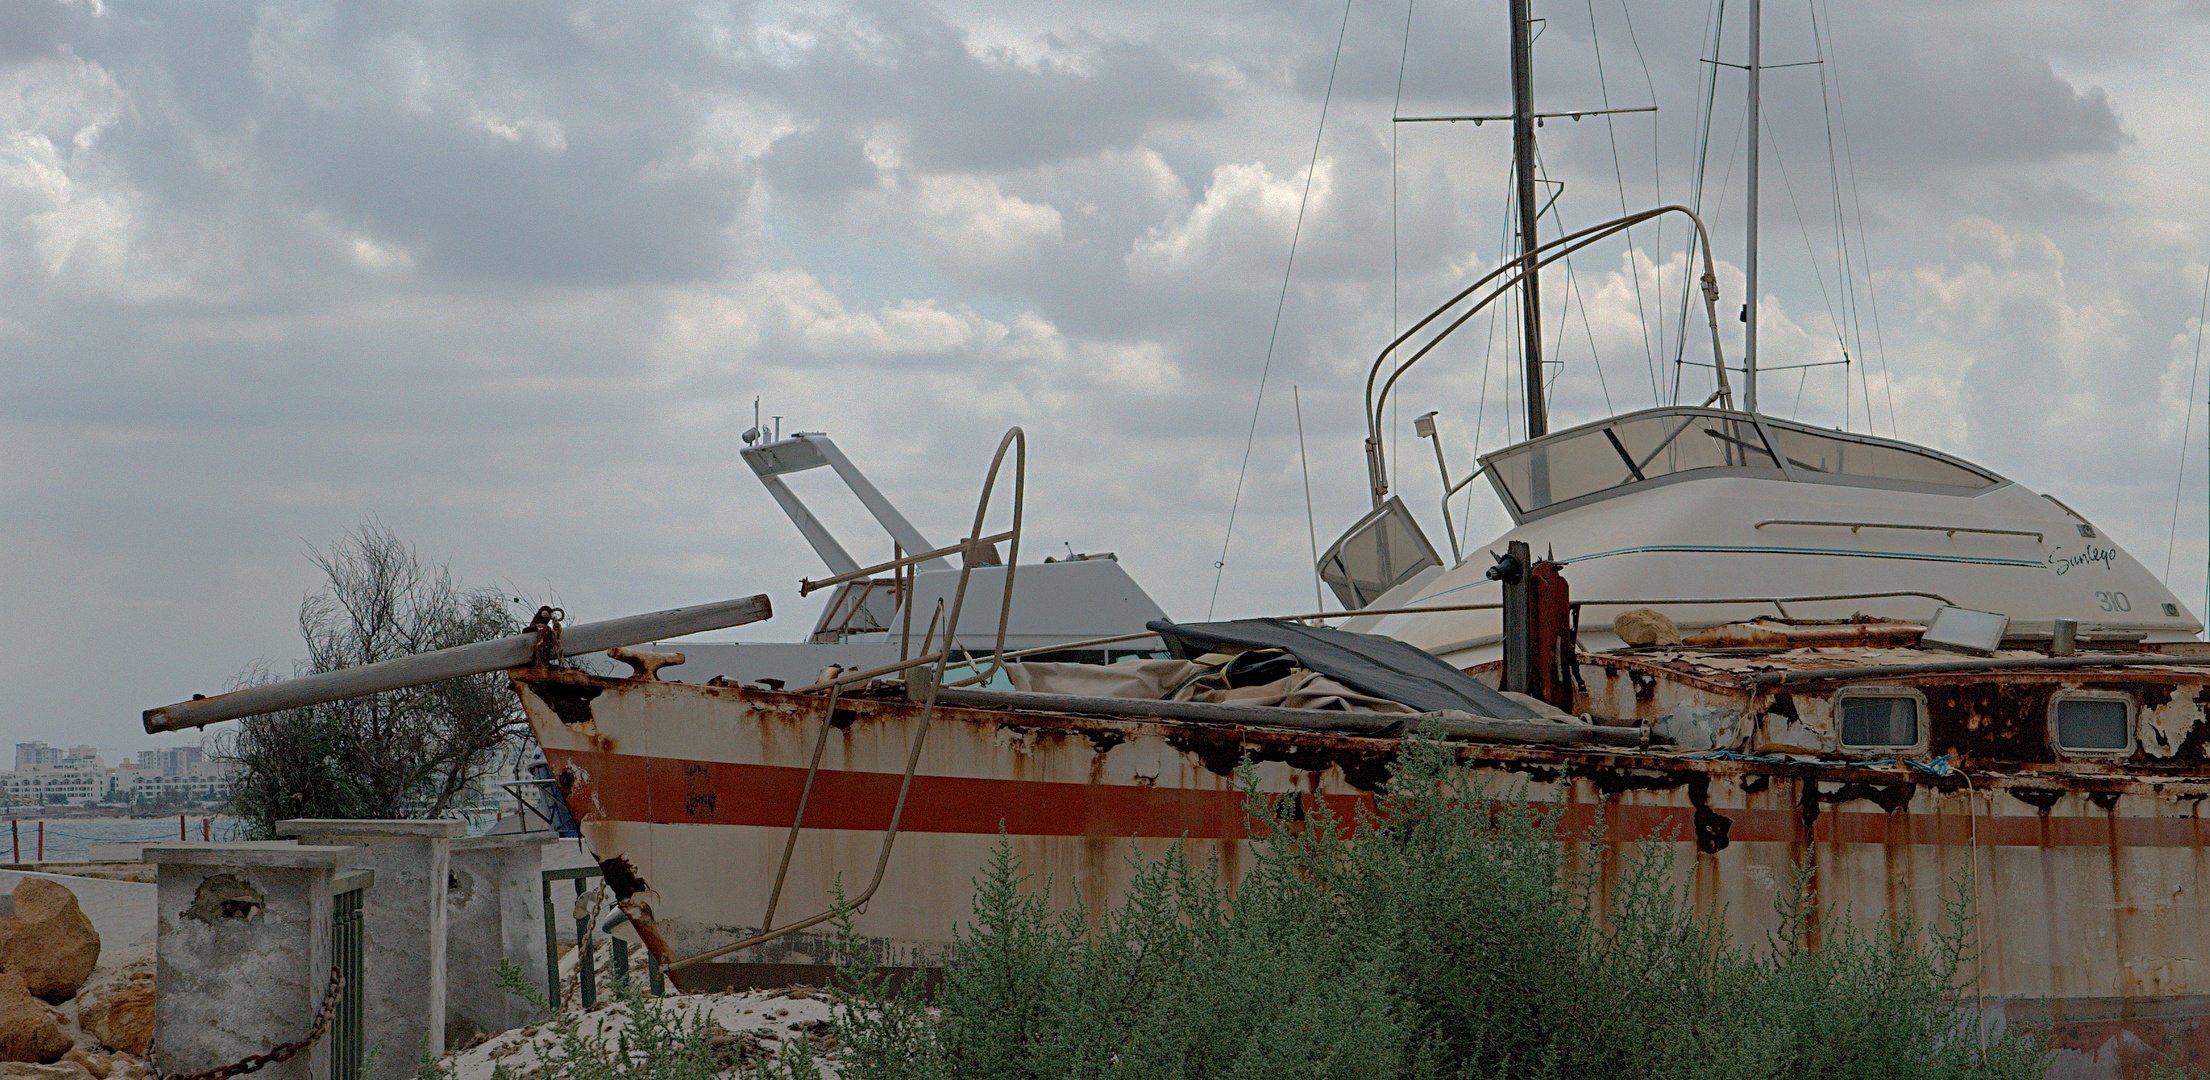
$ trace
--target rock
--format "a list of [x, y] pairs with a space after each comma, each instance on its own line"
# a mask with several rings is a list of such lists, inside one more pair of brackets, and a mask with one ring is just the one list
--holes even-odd
[[67, 1061], [50, 1064], [5, 1061], [0, 1063], [0, 1080], [95, 1080], [83, 1066]]
[[110, 1049], [134, 1055], [145, 1055], [153, 1033], [155, 1017], [155, 980], [150, 965], [141, 963], [84, 992], [79, 1006], [79, 1027]]
[[1647, 608], [1637, 608], [1620, 613], [1613, 622], [1614, 633], [1628, 646], [1664, 645], [1676, 645], [1681, 643], [1683, 637], [1676, 623], [1663, 613]]
[[110, 1056], [110, 1070], [108, 1080], [153, 1080], [151, 1071], [144, 1060], [135, 1056], [118, 1052]]
[[96, 1080], [107, 1080], [110, 1070], [110, 1060], [108, 1055], [92, 1052], [88, 1052], [81, 1047], [76, 1047], [65, 1054], [61, 1060], [60, 1064], [74, 1063], [82, 1067]]
[[0, 973], [0, 1062], [18, 1062], [44, 1063], [56, 1061], [74, 1047], [74, 1041], [66, 1029], [66, 1017], [60, 1012], [31, 995], [22, 976], [11, 973]]
[[102, 943], [92, 921], [82, 912], [75, 894], [61, 884], [37, 878], [23, 878], [14, 889], [15, 913], [0, 919], [0, 971], [21, 976], [32, 995], [57, 1004], [74, 996], [97, 965]]

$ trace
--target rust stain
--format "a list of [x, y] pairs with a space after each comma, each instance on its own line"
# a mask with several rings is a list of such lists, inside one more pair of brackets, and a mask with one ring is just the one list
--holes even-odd
[[711, 770], [703, 764], [694, 762], [683, 765], [687, 791], [684, 806], [685, 816], [710, 822], [713, 818], [718, 797], [713, 789]]
[[534, 679], [525, 684], [564, 724], [575, 725], [589, 723], [594, 719], [590, 702], [601, 694], [601, 688], [587, 683]]
[[625, 855], [618, 855], [598, 862], [603, 878], [619, 900], [627, 900], [639, 893], [650, 891], [650, 887], [637, 871], [633, 863]]

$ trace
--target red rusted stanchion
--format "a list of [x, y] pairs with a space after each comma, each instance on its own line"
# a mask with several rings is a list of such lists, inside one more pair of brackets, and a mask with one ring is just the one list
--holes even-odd
[[211, 842], [211, 820], [203, 816], [202, 827], [202, 836], [203, 842]]
[[188, 842], [186, 819], [185, 813], [179, 813], [179, 842]]
[[19, 821], [15, 819], [10, 819], [12, 851], [11, 862], [20, 863], [20, 844]]
[[36, 861], [43, 862], [43, 820], [36, 822]]

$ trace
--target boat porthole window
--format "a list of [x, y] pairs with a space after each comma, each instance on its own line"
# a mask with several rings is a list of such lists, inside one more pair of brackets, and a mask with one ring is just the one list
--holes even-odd
[[1836, 697], [1835, 712], [1841, 743], [1846, 750], [1897, 750], [1914, 748], [1921, 742], [1924, 711], [1924, 701], [1916, 692], [1894, 689], [1880, 690], [1846, 690]]
[[2135, 702], [2129, 694], [2105, 691], [2061, 691], [2053, 698], [2050, 706], [2052, 733], [2058, 750], [2065, 754], [2124, 755], [2132, 752]]

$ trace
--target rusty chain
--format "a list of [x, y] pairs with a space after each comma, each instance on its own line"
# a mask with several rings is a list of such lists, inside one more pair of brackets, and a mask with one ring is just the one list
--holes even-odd
[[537, 635], [533, 648], [532, 665], [540, 667], [550, 667], [559, 666], [563, 657], [561, 646], [562, 625], [565, 615], [564, 609], [548, 605], [539, 608], [532, 620], [523, 630]]
[[305, 1035], [299, 1040], [278, 1045], [266, 1052], [250, 1055], [232, 1064], [197, 1073], [165, 1075], [155, 1071], [155, 1080], [221, 1080], [258, 1071], [268, 1065], [287, 1061], [311, 1047], [327, 1032], [346, 983], [342, 970], [333, 964], [329, 987], [315, 1013], [313, 1022]]

